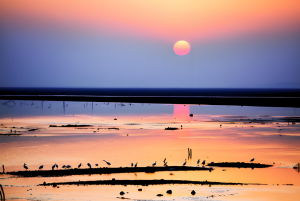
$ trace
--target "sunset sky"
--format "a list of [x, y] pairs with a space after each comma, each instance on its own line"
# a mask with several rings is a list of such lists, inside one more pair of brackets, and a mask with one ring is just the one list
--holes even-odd
[[[300, 88], [300, 0], [225, 0], [110, 0], [58, 0], [0, 0], [0, 27], [1, 61], [0, 87], [177, 87], [200, 88], [213, 87], [294, 88]], [[190, 43], [190, 52], [186, 55], [181, 56], [174, 53], [173, 48], [174, 44], [182, 39]]]

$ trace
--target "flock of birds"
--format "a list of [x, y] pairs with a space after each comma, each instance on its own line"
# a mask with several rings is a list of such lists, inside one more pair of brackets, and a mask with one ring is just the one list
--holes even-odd
[[[62, 168], [67, 169], [71, 168], [71, 165], [63, 165]], [[52, 166], [52, 169], [53, 171], [56, 167], [58, 170], [58, 166], [56, 163]], [[24, 169], [28, 170], [28, 167], [26, 163], [25, 162], [23, 166], [24, 168]], [[105, 160], [102, 161], [105, 161], [108, 166], [112, 165], [111, 164], [111, 163]], [[92, 165], [89, 163], [87, 163], [87, 166], [89, 166], [89, 168], [92, 168]], [[43, 169], [44, 165], [40, 165], [42, 166], [39, 166], [39, 170]], [[82, 164], [81, 162], [78, 166], [79, 169], [82, 165]], [[95, 164], [96, 167], [98, 167], [98, 164]], [[137, 166], [137, 163], [136, 164]]]
[[[63, 164], [62, 168], [68, 169], [72, 167], [69, 165], [64, 165]], [[56, 167], [58, 170], [58, 166], [56, 163], [52, 166], [52, 170], [54, 170]], [[138, 162], [136, 162], [136, 164], [131, 163], [131, 167], [137, 167]], [[24, 168], [24, 169], [28, 170], [28, 167], [26, 163], [25, 162], [23, 166]], [[166, 157], [163, 161], [164, 165], [164, 166], [168, 166], [167, 165]], [[111, 163], [105, 160], [103, 160], [109, 167], [111, 164]], [[92, 168], [92, 165], [89, 163], [87, 163], [87, 166], [90, 168]], [[185, 163], [184, 161], [183, 165], [184, 167], [187, 163], [187, 159], [185, 159]], [[198, 167], [200, 163], [200, 159], [198, 159], [197, 161], [197, 165]], [[204, 166], [206, 162], [206, 160], [203, 160], [202, 165]], [[44, 164], [43, 166], [42, 164], [39, 168], [39, 170], [43, 169]], [[152, 164], [153, 168], [156, 164], [156, 161]], [[82, 165], [82, 164], [81, 162], [78, 166], [79, 169]], [[249, 161], [252, 162], [254, 161], [254, 158], [253, 158]], [[96, 167], [98, 167], [98, 164], [95, 164]], [[208, 164], [212, 164], [215, 162], [212, 162]]]

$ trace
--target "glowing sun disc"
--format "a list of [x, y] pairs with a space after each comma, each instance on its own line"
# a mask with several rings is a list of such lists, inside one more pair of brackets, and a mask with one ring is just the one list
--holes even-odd
[[174, 45], [173, 48], [174, 52], [178, 55], [185, 55], [189, 53], [190, 51], [190, 44], [187, 42], [183, 40], [179, 40], [181, 41], [177, 41]]

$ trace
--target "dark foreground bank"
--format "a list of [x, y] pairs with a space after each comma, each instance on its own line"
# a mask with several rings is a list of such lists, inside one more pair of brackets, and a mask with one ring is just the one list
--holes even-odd
[[223, 167], [240, 168], [253, 168], [251, 169], [258, 168], [266, 168], [274, 166], [272, 165], [256, 163], [252, 163], [236, 162], [222, 162], [220, 163], [212, 163], [208, 164], [208, 166], [217, 167]]
[[49, 170], [38, 170], [32, 171], [24, 170], [26, 171], [9, 172], [5, 173], [7, 174], [25, 177], [36, 177], [40, 176], [45, 177], [59, 176], [80, 175], [101, 174], [125, 173], [143, 172], [148, 173], [152, 173], [162, 171], [211, 171], [214, 169], [210, 167], [201, 167], [179, 166], [162, 166], [160, 167], [132, 167], [104, 168], [96, 168], [80, 169], [74, 168], [76, 169], [71, 169]]
[[106, 180], [86, 181], [82, 181], [64, 182], [48, 183], [44, 182], [43, 184], [38, 184], [41, 186], [48, 186], [69, 185], [140, 185], [144, 186], [151, 185], [175, 184], [181, 184], [210, 185], [265, 185], [267, 184], [251, 183], [244, 183], [224, 182], [218, 182], [206, 181], [199, 181], [179, 180], [163, 180], [165, 179], [157, 180], [117, 180], [113, 179], [111, 180]]

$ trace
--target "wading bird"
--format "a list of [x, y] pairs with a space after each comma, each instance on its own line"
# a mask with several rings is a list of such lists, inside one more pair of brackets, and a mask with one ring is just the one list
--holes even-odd
[[69, 165], [67, 165], [66, 168], [71, 168], [71, 166]]
[[98, 164], [95, 164], [96, 167], [98, 167]]
[[166, 161], [166, 157], [163, 162], [165, 163]]
[[64, 166], [63, 164], [62, 168], [66, 168], [65, 164]]
[[204, 167], [205, 163], [205, 160], [203, 160], [202, 164]]
[[185, 163], [184, 161], [183, 166], [185, 166], [187, 162], [186, 160], [188, 159], [185, 159]]
[[253, 162], [255, 158], [253, 158], [249, 161], [252, 162]]
[[152, 166], [155, 166], [156, 164], [156, 160], [155, 163], [152, 164]]
[[87, 163], [87, 165], [91, 168], [92, 168], [90, 163]]
[[201, 159], [198, 159], [197, 164], [199, 167], [200, 160]]
[[82, 165], [82, 164], [81, 162], [78, 166], [79, 169]]
[[107, 164], [108, 165], [110, 166], [112, 164], [110, 163], [105, 160], [102, 161], [105, 161]]
[[131, 163], [131, 167], [133, 167], [133, 163]]
[[52, 169], [53, 171], [55, 167], [55, 163], [52, 167]]
[[136, 162], [135, 167], [137, 167], [138, 162]]
[[167, 166], [167, 162], [166, 163], [165, 161], [164, 166]]
[[23, 167], [27, 170], [28, 170], [28, 166], [27, 168], [26, 163], [24, 163]]
[[39, 169], [43, 169], [43, 165], [42, 164], [39, 168]]

